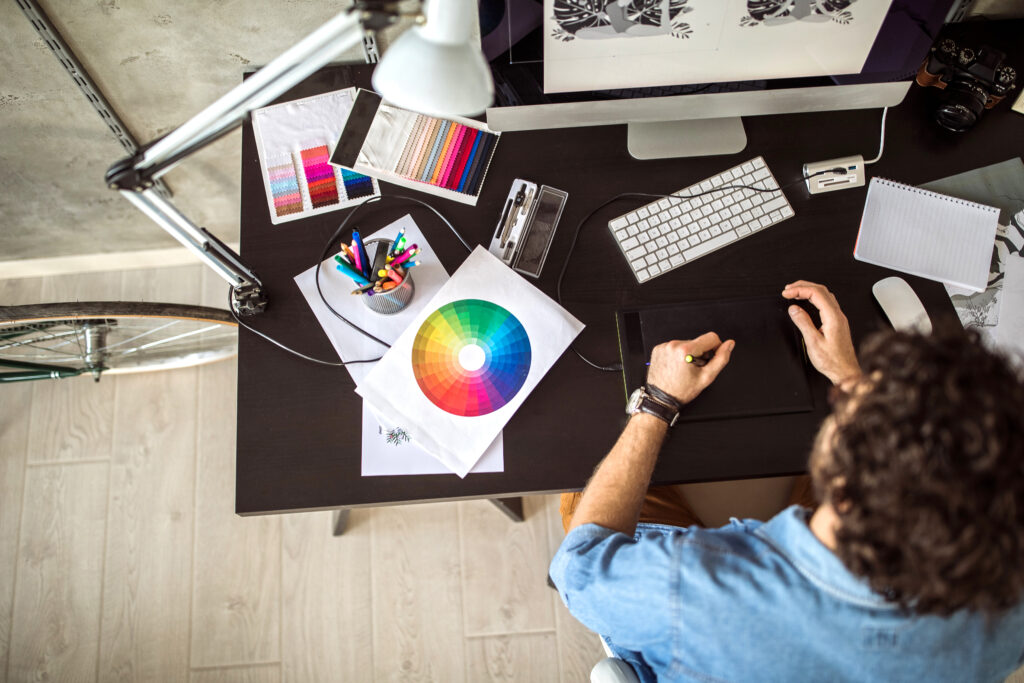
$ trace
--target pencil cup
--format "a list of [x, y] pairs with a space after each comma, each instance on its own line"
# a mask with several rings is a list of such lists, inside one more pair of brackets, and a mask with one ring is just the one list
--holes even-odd
[[[411, 269], [407, 269], [401, 283], [396, 287], [385, 292], [360, 297], [367, 307], [379, 314], [388, 315], [398, 313], [406, 307], [414, 295], [414, 286]], [[392, 240], [382, 239], [373, 239], [365, 241], [364, 246], [373, 268], [374, 275], [384, 264], [386, 255], [392, 244]]]

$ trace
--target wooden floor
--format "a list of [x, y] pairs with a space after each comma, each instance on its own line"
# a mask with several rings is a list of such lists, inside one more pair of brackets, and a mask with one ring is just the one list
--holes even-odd
[[[464, 681], [583, 682], [602, 655], [597, 637], [575, 622], [545, 582], [547, 564], [562, 536], [556, 496], [526, 498], [526, 521], [515, 525], [484, 501], [354, 510], [345, 536], [332, 538], [330, 512], [240, 519], [233, 514], [233, 486], [236, 367], [230, 362], [205, 367], [141, 375], [0, 386], [0, 679], [7, 681], [174, 681], [244, 683], [339, 681]], [[0, 302], [6, 304], [99, 299], [121, 299], [225, 305], [226, 287], [199, 266], [0, 282]]]

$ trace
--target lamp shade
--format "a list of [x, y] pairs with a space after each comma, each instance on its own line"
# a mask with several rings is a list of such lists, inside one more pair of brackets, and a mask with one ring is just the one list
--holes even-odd
[[492, 102], [494, 90], [490, 72], [478, 43], [473, 37], [471, 21], [475, 18], [475, 3], [464, 0], [432, 0], [426, 7], [426, 24], [408, 29], [390, 46], [375, 69], [372, 80], [374, 89], [385, 99], [398, 106], [434, 116], [479, 114]]

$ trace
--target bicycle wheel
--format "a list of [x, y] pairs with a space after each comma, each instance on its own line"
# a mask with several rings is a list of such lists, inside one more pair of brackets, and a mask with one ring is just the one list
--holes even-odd
[[237, 354], [237, 325], [228, 311], [214, 308], [174, 304], [131, 302], [75, 302], [0, 307], [0, 371], [0, 381], [65, 377], [89, 372], [97, 381], [103, 373], [129, 373], [187, 367], [229, 358]]

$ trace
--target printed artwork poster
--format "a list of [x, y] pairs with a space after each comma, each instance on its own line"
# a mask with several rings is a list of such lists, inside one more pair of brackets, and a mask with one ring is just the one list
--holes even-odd
[[584, 327], [581, 322], [479, 245], [418, 315], [355, 390], [381, 416], [399, 416], [411, 439], [461, 478], [467, 474], [536, 385]]
[[544, 0], [544, 90], [550, 93], [832, 75], [859, 73], [893, 0]]

